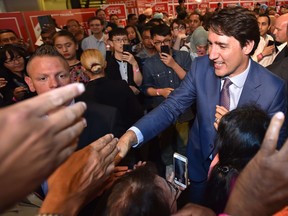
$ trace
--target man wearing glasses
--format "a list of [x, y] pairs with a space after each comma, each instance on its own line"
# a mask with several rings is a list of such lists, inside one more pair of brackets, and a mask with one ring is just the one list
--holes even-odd
[[[107, 65], [105, 69], [105, 73], [106, 73], [108, 78], [114, 80], [125, 80], [134, 93], [137, 96], [140, 92], [138, 89], [142, 82], [142, 75], [139, 66], [138, 61], [141, 61], [133, 55], [132, 52], [127, 45], [129, 44], [128, 35], [127, 31], [122, 28], [118, 28], [113, 30], [109, 34], [109, 43], [113, 51], [112, 55], [107, 55], [106, 59]], [[125, 51], [124, 47], [128, 47]]]
[[[158, 53], [149, 58], [146, 59], [143, 68], [143, 84], [142, 84], [144, 92], [149, 97], [149, 101], [147, 103], [147, 110], [150, 111], [156, 107], [169, 96], [170, 93], [180, 85], [182, 79], [185, 77], [186, 73], [190, 68], [192, 62], [188, 52], [171, 49], [172, 43], [172, 36], [170, 28], [166, 24], [162, 24], [151, 28], [151, 41]], [[185, 146], [182, 144], [186, 144], [185, 137], [183, 141], [178, 141], [179, 136], [176, 130], [176, 125], [173, 125], [162, 133], [160, 140], [162, 160], [166, 167], [166, 175], [169, 175], [170, 168], [172, 163], [173, 153], [177, 151], [185, 155]], [[188, 135], [188, 127], [187, 132], [186, 138]]]
[[84, 39], [83, 40], [81, 46], [82, 50], [91, 49], [98, 49], [102, 54], [105, 59], [106, 55], [106, 46], [107, 36], [103, 33], [104, 25], [104, 21], [101, 19], [97, 17], [92, 17], [88, 20], [88, 24], [91, 31], [91, 35]]

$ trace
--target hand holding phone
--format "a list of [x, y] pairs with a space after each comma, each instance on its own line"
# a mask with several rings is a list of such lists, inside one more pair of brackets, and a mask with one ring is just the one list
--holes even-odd
[[178, 153], [174, 153], [173, 158], [174, 172], [175, 176], [174, 177], [174, 183], [185, 189], [186, 187], [187, 189], [188, 181], [188, 159], [184, 156]]
[[271, 40], [270, 41], [269, 39], [268, 44], [267, 46], [271, 46], [275, 44], [275, 42]]
[[132, 46], [129, 44], [124, 44], [123, 47], [123, 52], [127, 52], [132, 53]]
[[161, 53], [165, 53], [170, 55], [170, 47], [167, 45], [163, 45], [159, 48], [161, 49]]
[[271, 46], [275, 44], [275, 42], [271, 40], [270, 41], [269, 39], [268, 44], [267, 46]]
[[38, 16], [37, 18], [41, 28], [41, 30], [46, 30], [48, 29], [49, 31], [49, 28], [54, 28], [55, 30], [55, 24], [53, 19], [51, 15], [46, 15], [42, 16]]

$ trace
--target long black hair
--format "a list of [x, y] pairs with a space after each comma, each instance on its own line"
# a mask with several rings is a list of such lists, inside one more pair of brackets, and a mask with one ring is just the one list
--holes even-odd
[[219, 161], [214, 167], [208, 180], [208, 184], [206, 192], [206, 205], [217, 213], [223, 212], [225, 206], [236, 179], [239, 174], [250, 160], [253, 158], [259, 149], [264, 137], [270, 121], [269, 116], [261, 109], [254, 105], [249, 105], [241, 108], [238, 108], [230, 112], [223, 116], [219, 124], [216, 141], [216, 145], [219, 150]]

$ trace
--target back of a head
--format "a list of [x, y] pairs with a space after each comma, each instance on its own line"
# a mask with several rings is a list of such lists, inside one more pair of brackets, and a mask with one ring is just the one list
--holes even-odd
[[249, 161], [255, 155], [259, 149], [269, 124], [270, 120], [269, 116], [261, 109], [256, 106], [252, 105], [248, 105], [236, 109], [223, 116], [219, 125], [218, 130], [218, 134], [216, 144], [219, 150], [219, 160], [222, 165], [230, 165], [241, 171], [244, 167]]
[[138, 17], [138, 22], [141, 23], [145, 24], [147, 17], [145, 14], [140, 14]]
[[250, 54], [252, 56], [257, 47], [260, 39], [260, 33], [258, 24], [257, 20], [255, 16], [252, 12], [247, 9], [240, 7], [235, 7], [233, 8], [225, 8], [221, 10], [217, 13], [214, 13], [209, 22], [208, 28], [214, 32], [219, 35], [225, 35], [229, 37], [233, 37], [238, 40], [242, 48], [250, 41], [254, 41], [254, 46]]
[[83, 52], [80, 59], [82, 66], [88, 71], [94, 74], [98, 74], [104, 71], [105, 64], [105, 60], [102, 54], [99, 50], [95, 49], [88, 49], [84, 51]]
[[167, 216], [171, 214], [169, 204], [166, 199], [162, 189], [159, 185], [155, 184], [155, 180], [156, 176], [155, 172], [150, 170], [146, 165], [126, 174], [122, 177], [117, 180], [108, 199], [107, 206], [107, 216], [133, 216], [137, 215], [146, 216]]
[[238, 108], [230, 112], [223, 116], [218, 127], [216, 145], [219, 150], [219, 161], [213, 169], [209, 178], [206, 193], [206, 203], [208, 207], [212, 209], [217, 213], [223, 212], [225, 206], [236, 179], [239, 174], [258, 151], [263, 140], [270, 121], [269, 116], [261, 109], [253, 105], [249, 105], [241, 108]]

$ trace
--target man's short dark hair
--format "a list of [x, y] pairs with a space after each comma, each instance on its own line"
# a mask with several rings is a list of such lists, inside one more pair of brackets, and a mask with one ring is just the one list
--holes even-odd
[[193, 15], [197, 15], [199, 18], [200, 22], [203, 22], [203, 16], [200, 14], [196, 12], [192, 12], [189, 16], [188, 18], [189, 18]]
[[119, 28], [114, 28], [116, 29], [112, 29], [109, 33], [109, 40], [110, 40], [112, 41], [114, 36], [126, 36], [124, 35], [128, 36], [128, 34], [126, 30], [127, 29]]
[[266, 17], [268, 20], [268, 26], [270, 26], [271, 22], [271, 20], [269, 16], [270, 15], [264, 14], [259, 14], [258, 18], [259, 17]]
[[13, 33], [18, 39], [19, 37], [18, 36], [13, 30], [9, 29], [1, 29], [0, 31], [0, 35], [4, 33]]
[[97, 17], [98, 13], [102, 11], [106, 14], [105, 10], [104, 10], [100, 8], [96, 10], [95, 13]]
[[155, 35], [163, 36], [164, 37], [168, 35], [172, 36], [171, 35], [171, 32], [170, 27], [165, 24], [161, 24], [159, 25], [153, 26], [151, 30], [151, 38], [154, 38]]
[[106, 24], [103, 22], [105, 21], [100, 18], [95, 16], [94, 17], [90, 17], [87, 22], [89, 26], [90, 22], [91, 22], [95, 20], [99, 20], [101, 24], [102, 25]]
[[[57, 57], [61, 59], [67, 68], [67, 70], [69, 70], [69, 66], [67, 62], [63, 56], [56, 50], [56, 48], [51, 45], [47, 45], [43, 44], [38, 48], [36, 50], [30, 58], [27, 64], [27, 69], [30, 63], [31, 65], [31, 62], [34, 58], [39, 57]], [[28, 75], [30, 74], [25, 74]]]
[[260, 39], [260, 33], [257, 20], [254, 14], [247, 9], [240, 7], [236, 7], [234, 8], [225, 8], [220, 11], [216, 14], [214, 14], [210, 20], [209, 29], [219, 35], [225, 35], [229, 37], [233, 37], [238, 40], [242, 48], [250, 41], [254, 41], [254, 46], [250, 54], [252, 56], [257, 47]]
[[133, 13], [132, 14], [128, 14], [127, 19], [129, 21], [135, 16], [137, 15]]
[[150, 25], [144, 25], [140, 33], [143, 38], [143, 33], [147, 31], [151, 32], [152, 26]]

